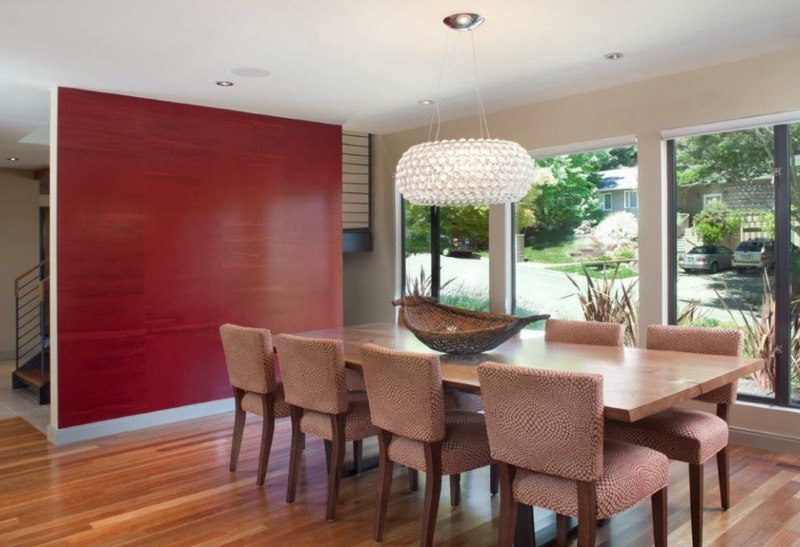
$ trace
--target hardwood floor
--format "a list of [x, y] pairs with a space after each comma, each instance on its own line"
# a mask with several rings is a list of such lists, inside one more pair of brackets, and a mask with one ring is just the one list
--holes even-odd
[[[18, 417], [0, 421], [0, 546], [85, 545], [156, 545], [160, 546], [265, 545], [373, 546], [372, 535], [377, 469], [342, 480], [337, 523], [325, 522], [326, 482], [323, 443], [309, 436], [304, 454], [295, 504], [285, 504], [290, 425], [287, 419], [278, 420], [265, 488], [255, 486], [261, 420], [249, 417], [237, 473], [227, 471], [233, 413], [58, 447], [50, 446], [43, 435]], [[731, 456], [732, 509], [721, 512], [713, 457], [706, 469], [705, 545], [724, 546], [800, 545], [800, 458], [742, 447], [735, 447]], [[462, 506], [452, 510], [445, 479], [436, 530], [436, 544], [454, 546], [486, 546], [495, 544], [499, 497], [489, 495], [488, 468], [462, 476]], [[385, 545], [416, 545], [425, 488], [410, 494], [404, 469], [396, 467], [384, 540]], [[610, 520], [598, 530], [598, 545], [645, 546], [653, 544], [649, 503], [644, 503]], [[669, 490], [669, 545], [690, 545], [690, 533], [687, 465], [672, 463]], [[364, 443], [365, 457], [376, 454], [377, 445], [373, 438]], [[536, 512], [538, 521], [550, 521], [550, 514]]]

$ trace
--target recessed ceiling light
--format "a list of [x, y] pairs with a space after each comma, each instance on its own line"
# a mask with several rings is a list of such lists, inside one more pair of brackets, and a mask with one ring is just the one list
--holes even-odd
[[11, 162], [16, 162], [20, 159], [16, 157], [8, 157], [7, 160]]
[[623, 58], [624, 54], [620, 52], [612, 52], [604, 55], [605, 60], [618, 60], [622, 58]]
[[255, 67], [238, 67], [231, 70], [233, 74], [241, 77], [256, 78], [269, 76], [270, 72], [264, 69]]
[[421, 105], [427, 106], [435, 104], [434, 103], [434, 101], [429, 99], [422, 99], [424, 100], [420, 100], [417, 102]]
[[231, 87], [235, 84], [233, 82], [229, 81], [217, 81], [216, 84], [217, 85], [221, 87]]

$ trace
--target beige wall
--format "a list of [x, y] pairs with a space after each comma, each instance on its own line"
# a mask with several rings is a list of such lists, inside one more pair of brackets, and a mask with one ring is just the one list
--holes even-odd
[[15, 351], [14, 330], [15, 326], [14, 279], [38, 262], [39, 252], [39, 183], [34, 179], [32, 171], [0, 169], [0, 359], [12, 359]]
[[[640, 300], [642, 331], [645, 325], [665, 322], [667, 297], [665, 234], [666, 214], [666, 160], [662, 131], [784, 112], [800, 112], [800, 49], [745, 60], [493, 113], [488, 117], [492, 137], [515, 140], [531, 151], [539, 149], [634, 135], [638, 140], [639, 162], [639, 217], [649, 221], [640, 225]], [[427, 138], [427, 127], [416, 130], [386, 135], [375, 143], [374, 222], [375, 252], [346, 257], [344, 265], [345, 324], [391, 320], [393, 316], [391, 301], [395, 291], [396, 265], [393, 172], [400, 155], [410, 146]], [[735, 442], [800, 454], [800, 411], [741, 404], [734, 409], [731, 421], [732, 437]], [[475, 137], [473, 119], [443, 125], [440, 138]]]
[[[497, 112], [489, 115], [489, 127], [493, 137], [515, 140], [531, 151], [539, 149], [634, 135], [639, 139], [639, 216], [648, 220], [640, 233], [642, 316], [643, 324], [662, 323], [666, 312], [666, 256], [662, 245], [665, 221], [665, 164], [661, 131], [781, 112], [800, 111], [800, 49], [716, 66]], [[345, 325], [393, 318], [391, 302], [395, 288], [395, 255], [393, 170], [400, 156], [410, 146], [427, 138], [426, 127], [377, 138], [374, 146], [373, 215], [375, 251], [346, 257], [344, 267]], [[444, 124], [440, 138], [476, 137], [474, 118]]]

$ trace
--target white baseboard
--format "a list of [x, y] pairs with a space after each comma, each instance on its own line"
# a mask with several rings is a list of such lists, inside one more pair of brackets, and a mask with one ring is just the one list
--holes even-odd
[[48, 440], [52, 443], [58, 445], [76, 442], [140, 429], [229, 412], [234, 411], [234, 398], [224, 399], [147, 413], [64, 428], [54, 428], [50, 423], [47, 433]]
[[730, 443], [737, 444], [757, 448], [774, 452], [790, 454], [800, 457], [800, 438], [740, 428], [730, 427]]

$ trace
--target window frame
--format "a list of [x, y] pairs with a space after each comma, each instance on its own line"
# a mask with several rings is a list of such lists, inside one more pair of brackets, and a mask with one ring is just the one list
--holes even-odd
[[707, 193], [703, 195], [703, 208], [704, 210], [712, 203], [716, 202], [723, 203], [722, 197], [722, 193]]
[[[603, 212], [613, 211], [613, 196], [612, 192], [600, 192], [599, 195]], [[609, 205], [606, 208], [606, 198], [608, 198]]]
[[[624, 190], [624, 209], [638, 209], [638, 190]], [[635, 205], [631, 205], [631, 196], [634, 196]]]
[[[792, 175], [789, 166], [792, 152], [789, 125], [796, 122], [777, 122], [753, 125], [714, 131], [666, 135], [667, 167], [668, 227], [667, 231], [669, 259], [668, 316], [670, 324], [676, 324], [677, 304], [677, 205], [676, 139], [696, 135], [752, 129], [758, 127], [770, 127], [773, 132], [774, 193], [775, 237], [773, 243], [774, 248], [775, 274], [774, 288], [775, 294], [785, 294], [788, 298], [776, 298], [775, 309], [776, 363], [775, 384], [772, 397], [739, 393], [737, 399], [741, 401], [772, 405], [783, 408], [798, 408], [798, 402], [792, 400], [791, 361], [791, 351], [781, 351], [781, 348], [790, 348], [790, 332], [791, 300], [788, 296], [791, 290], [791, 256], [789, 205], [791, 201], [790, 188], [792, 184]], [[707, 194], [703, 194], [703, 209], [707, 206], [706, 198]]]

